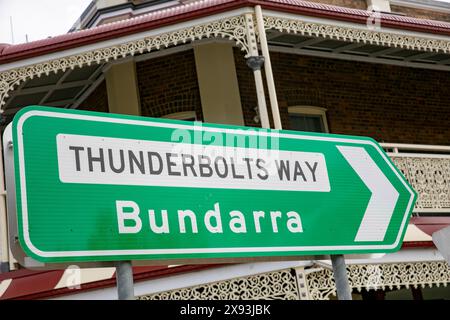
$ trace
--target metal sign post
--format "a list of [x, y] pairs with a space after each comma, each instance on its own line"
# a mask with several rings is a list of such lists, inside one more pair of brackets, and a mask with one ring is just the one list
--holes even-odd
[[132, 264], [131, 261], [118, 261], [116, 264], [116, 277], [118, 296], [118, 300], [133, 300], [135, 299], [134, 295], [133, 276]]
[[332, 267], [333, 271], [333, 275], [335, 282], [337, 292], [337, 296], [339, 300], [352, 300], [351, 291], [349, 285], [348, 278], [344, 256], [342, 255], [331, 255]]

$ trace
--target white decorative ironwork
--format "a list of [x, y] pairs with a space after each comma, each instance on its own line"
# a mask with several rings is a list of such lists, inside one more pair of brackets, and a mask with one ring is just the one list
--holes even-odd
[[307, 282], [307, 274], [304, 267], [297, 267], [299, 268], [295, 268], [295, 269], [297, 284], [299, 299], [302, 300], [310, 300], [310, 299]]
[[245, 14], [244, 16], [246, 25], [248, 44], [248, 56], [259, 56], [258, 45], [258, 41], [256, 35], [257, 35], [255, 25], [254, 19], [252, 14]]
[[28, 79], [32, 79], [36, 76], [40, 77], [43, 73], [47, 75], [52, 72], [56, 73], [61, 70], [64, 71], [70, 68], [80, 67], [94, 63], [98, 64], [122, 57], [132, 56], [139, 53], [149, 52], [153, 50], [157, 50], [205, 38], [219, 37], [234, 40], [239, 47], [248, 55], [249, 51], [246, 24], [244, 16], [236, 16], [207, 23], [153, 36], [145, 37], [141, 39], [113, 46], [53, 60], [3, 72], [0, 73], [0, 109], [4, 105], [9, 92], [22, 82]]
[[[356, 265], [347, 266], [350, 287], [359, 291], [363, 289], [371, 290], [380, 289], [397, 289], [413, 287], [438, 286], [442, 285], [446, 286], [450, 281], [450, 266], [444, 261], [433, 261], [429, 262], [402, 263], [384, 264]], [[320, 271], [311, 273], [307, 275], [307, 282], [311, 299], [316, 300], [328, 300], [331, 295], [336, 295], [336, 290], [334, 281], [332, 271], [327, 269], [323, 269]]]
[[353, 42], [360, 42], [415, 50], [443, 52], [447, 53], [450, 52], [450, 40], [431, 39], [423, 37], [390, 33], [373, 30], [369, 30], [315, 23], [302, 21], [301, 18], [297, 19], [291, 19], [279, 17], [265, 16], [264, 21], [266, 30], [273, 29], [280, 31], [280, 32], [297, 33], [304, 35], [328, 38]]
[[[284, 299], [295, 300], [299, 299], [328, 300], [332, 296], [336, 296], [336, 290], [333, 275], [331, 270], [321, 268], [317, 269], [300, 269], [288, 269], [245, 277], [211, 283], [147, 295], [139, 296], [139, 300], [165, 300], [172, 299], [207, 300], [221, 300]], [[424, 262], [382, 264], [347, 265], [350, 287], [358, 291], [364, 289], [368, 290], [385, 289], [399, 289], [403, 288], [447, 285], [450, 281], [450, 266], [444, 261], [430, 261]], [[303, 287], [299, 288], [302, 283]]]
[[141, 300], [176, 300], [180, 299], [199, 300], [250, 300], [255, 299], [276, 300], [280, 299], [285, 300], [293, 300], [298, 299], [298, 292], [295, 277], [295, 273], [290, 269], [255, 275], [191, 287], [137, 297]]
[[418, 198], [415, 209], [445, 209], [450, 213], [450, 158], [425, 157], [411, 157], [413, 156], [404, 157], [399, 154], [399, 156], [390, 156], [395, 164], [402, 172], [418, 194]]

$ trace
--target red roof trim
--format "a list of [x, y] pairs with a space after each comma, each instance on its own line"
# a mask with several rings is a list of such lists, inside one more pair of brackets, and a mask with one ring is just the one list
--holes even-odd
[[45, 272], [50, 272], [48, 271], [31, 270], [27, 269], [21, 269], [19, 270], [12, 271], [5, 273], [0, 273], [0, 282], [4, 280], [10, 279], [12, 278], [13, 279], [30, 276], [36, 274], [42, 273]]
[[410, 221], [410, 223], [412, 223], [417, 226], [420, 230], [431, 236], [435, 232], [444, 228], [450, 225], [450, 217], [446, 217], [442, 216], [443, 217], [412, 217]]
[[450, 217], [448, 216], [429, 216], [427, 217], [411, 217], [410, 222], [416, 225], [441, 225], [445, 224], [450, 225]]
[[168, 9], [162, 10], [136, 17], [103, 25], [89, 29], [83, 30], [32, 42], [5, 47], [0, 57], [0, 64], [58, 51], [65, 50], [98, 42], [116, 38], [168, 25], [227, 11], [244, 6], [247, 0], [214, 0], [210, 1], [197, 2], [193, 4], [183, 5]]
[[403, 242], [401, 247], [404, 248], [434, 248], [435, 246], [433, 242], [431, 241], [411, 241], [407, 242]]
[[[214, 267], [219, 265], [204, 264], [206, 265], [184, 265], [170, 268], [164, 267], [165, 268], [157, 267], [133, 267], [134, 279], [135, 282], [152, 279], [164, 276], [192, 271], [200, 270]], [[115, 274], [112, 278], [81, 285], [80, 289], [70, 289], [68, 288], [52, 289], [14, 298], [22, 300], [50, 298], [67, 294], [75, 294], [96, 289], [103, 288], [112, 287], [116, 285]], [[154, 269], [156, 270], [149, 270]]]
[[[364, 24], [371, 15], [369, 11], [341, 7], [299, 0], [204, 0], [163, 10], [85, 30], [23, 44], [4, 46], [0, 46], [0, 64], [19, 60], [94, 43], [124, 36], [131, 34], [210, 15], [248, 6], [260, 5], [265, 9], [270, 9], [285, 12], [352, 22]], [[381, 14], [381, 26], [439, 34], [450, 35], [450, 23], [385, 14]]]
[[65, 270], [58, 270], [56, 271], [50, 271], [34, 274], [28, 277], [22, 277], [14, 279], [1, 297], [1, 299], [15, 299], [19, 297], [21, 298], [25, 294], [29, 295], [40, 294], [43, 288], [54, 288], [62, 276]]

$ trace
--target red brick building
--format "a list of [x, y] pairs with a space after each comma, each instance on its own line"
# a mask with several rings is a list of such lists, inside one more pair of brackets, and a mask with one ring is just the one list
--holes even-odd
[[[68, 34], [48, 39], [17, 45], [0, 44], [0, 100], [4, 127], [21, 107], [34, 104], [76, 109], [249, 126], [367, 136], [380, 142], [419, 195], [402, 251], [375, 259], [349, 257], [347, 263], [352, 275], [350, 279], [355, 299], [380, 297], [425, 299], [450, 298], [450, 290], [438, 286], [450, 282], [450, 269], [431, 241], [431, 234], [449, 223], [450, 207], [450, 38], [450, 5], [432, 0], [343, 0], [301, 1], [292, 0], [116, 1], [93, 1]], [[136, 269], [136, 294], [142, 298], [259, 298], [328, 299], [336, 295], [328, 261], [291, 261], [220, 266], [184, 266]], [[7, 248], [6, 211], [2, 208], [2, 260], [4, 268], [12, 271], [0, 274], [0, 298], [45, 298], [49, 297], [98, 298], [114, 298], [114, 268], [81, 271], [80, 289], [69, 289], [66, 281], [71, 271], [33, 272], [19, 270]], [[231, 287], [239, 281], [248, 281], [247, 294], [219, 291], [224, 286]], [[252, 57], [265, 57], [261, 68], [249, 69], [248, 60]], [[256, 283], [270, 283], [264, 293], [258, 292], [249, 279]], [[25, 285], [42, 277], [42, 285]], [[286, 284], [281, 290], [276, 284]]]

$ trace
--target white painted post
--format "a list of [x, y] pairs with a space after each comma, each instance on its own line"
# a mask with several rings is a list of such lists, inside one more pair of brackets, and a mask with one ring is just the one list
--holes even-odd
[[274, 81], [270, 57], [264, 24], [261, 6], [257, 5], [255, 8], [256, 18], [261, 48], [262, 54], [264, 58], [264, 63], [265, 73], [267, 84], [269, 96], [274, 124], [275, 129], [282, 129], [282, 125], [280, 115]]
[[247, 59], [247, 64], [253, 71], [255, 82], [258, 103], [258, 107], [261, 124], [262, 128], [270, 128], [270, 122], [268, 117], [268, 113], [265, 98], [263, 82], [261, 74], [261, 68], [264, 63], [264, 57], [260, 56], [259, 55], [256, 38], [254, 27], [253, 17], [252, 14], [245, 14], [245, 22], [247, 34], [248, 47], [249, 51], [249, 56]]
[[[3, 149], [0, 147], [0, 246], [0, 273], [6, 272], [10, 271], [9, 264], [9, 252], [7, 224], [6, 200], [5, 181], [3, 167]], [[0, 140], [0, 146], [1, 146], [3, 145]]]

